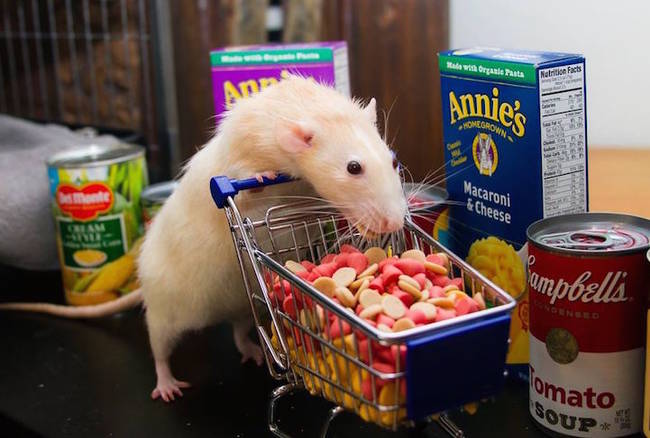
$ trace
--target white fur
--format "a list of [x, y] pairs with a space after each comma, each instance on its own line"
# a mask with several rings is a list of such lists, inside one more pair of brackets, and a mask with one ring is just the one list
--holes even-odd
[[[208, 188], [209, 177], [221, 174], [236, 178], [243, 178], [268, 170], [277, 170], [308, 180], [320, 194], [340, 207], [357, 221], [369, 212], [355, 211], [354, 204], [375, 213], [362, 221], [365, 226], [378, 231], [387, 224], [393, 228], [401, 227], [406, 208], [398, 175], [392, 167], [392, 156], [376, 130], [374, 101], [364, 109], [332, 90], [297, 76], [237, 104], [224, 120], [216, 136], [191, 159], [177, 189], [157, 215], [142, 246], [139, 269], [152, 347], [156, 360], [166, 360], [176, 340], [182, 332], [200, 328], [222, 320], [237, 321], [248, 314], [248, 304], [225, 215], [214, 207]], [[258, 218], [268, 207], [271, 201], [254, 201], [254, 196], [243, 194], [237, 200], [240, 211], [249, 213], [256, 209]], [[349, 158], [359, 159], [364, 167], [364, 175], [352, 176], [346, 171]], [[279, 186], [280, 191], [292, 188]]]
[[[265, 171], [273, 170], [304, 179], [323, 197], [335, 205], [362, 228], [372, 231], [393, 231], [403, 225], [406, 204], [397, 172], [392, 168], [392, 155], [377, 131], [374, 98], [365, 108], [335, 91], [305, 78], [291, 77], [237, 104], [224, 118], [215, 137], [190, 159], [176, 190], [157, 214], [144, 240], [138, 262], [141, 287], [150, 339], [158, 376], [158, 385], [153, 394], [165, 394], [172, 400], [184, 383], [176, 381], [169, 370], [168, 357], [181, 334], [221, 321], [235, 321], [235, 327], [246, 327], [241, 321], [251, 316], [225, 214], [216, 208], [208, 189], [211, 176], [224, 175], [233, 178], [246, 178]], [[236, 199], [241, 212], [259, 218], [276, 199], [262, 199], [281, 194], [296, 194], [296, 184], [269, 187], [261, 194], [242, 193]], [[347, 173], [347, 163], [352, 159], [358, 160], [364, 168], [363, 174], [355, 176]]]

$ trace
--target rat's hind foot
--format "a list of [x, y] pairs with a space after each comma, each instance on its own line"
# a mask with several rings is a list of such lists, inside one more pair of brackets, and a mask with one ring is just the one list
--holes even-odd
[[272, 171], [264, 171], [266, 172], [256, 173], [254, 175], [258, 182], [262, 183], [263, 181], [263, 177], [265, 177], [270, 180], [273, 180], [277, 178], [277, 176], [276, 172]]
[[167, 363], [156, 363], [157, 383], [156, 387], [151, 394], [151, 398], [154, 400], [161, 398], [166, 402], [174, 401], [176, 396], [182, 397], [183, 395], [181, 388], [188, 388], [191, 386], [188, 382], [175, 380]]
[[181, 388], [189, 388], [191, 385], [187, 382], [182, 381], [178, 381], [172, 378], [171, 380], [159, 380], [156, 387], [151, 394], [151, 398], [154, 400], [161, 398], [166, 402], [175, 401], [175, 395], [182, 397], [183, 395]]
[[237, 322], [233, 323], [233, 332], [235, 344], [238, 350], [242, 355], [241, 363], [245, 363], [252, 358], [259, 367], [263, 364], [263, 353], [259, 345], [255, 344], [248, 336], [248, 332], [251, 327], [250, 321], [243, 322]]

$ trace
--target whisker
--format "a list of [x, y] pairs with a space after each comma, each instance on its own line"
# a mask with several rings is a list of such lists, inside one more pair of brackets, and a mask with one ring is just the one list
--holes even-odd
[[255, 196], [255, 200], [264, 200], [287, 199], [295, 199], [310, 200], [328, 202], [325, 198], [313, 196], [293, 195], [275, 195], [273, 196]]
[[454, 205], [458, 205], [462, 206], [467, 204], [461, 201], [445, 200], [439, 200], [437, 201], [432, 201], [418, 202], [418, 204], [413, 205], [409, 205], [409, 211], [419, 211], [430, 210], [433, 206]]

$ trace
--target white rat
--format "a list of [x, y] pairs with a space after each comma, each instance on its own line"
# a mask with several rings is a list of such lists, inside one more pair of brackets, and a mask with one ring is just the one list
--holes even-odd
[[[133, 306], [142, 300], [146, 311], [146, 319], [158, 382], [151, 395], [169, 402], [190, 384], [175, 379], [169, 367], [169, 357], [181, 334], [223, 321], [233, 322], [235, 343], [242, 356], [242, 362], [250, 358], [261, 364], [262, 350], [247, 337], [252, 322], [249, 307], [225, 214], [216, 208], [209, 191], [209, 179], [216, 175], [240, 178], [268, 176], [273, 179], [275, 170], [304, 180], [321, 196], [336, 206], [343, 215], [360, 229], [372, 233], [392, 232], [402, 228], [407, 206], [393, 155], [377, 131], [375, 99], [365, 107], [328, 87], [309, 79], [293, 76], [238, 102], [222, 121], [215, 136], [191, 158], [177, 188], [158, 213], [144, 239], [138, 262], [141, 288], [115, 301], [95, 306], [69, 307], [46, 304], [4, 304], [0, 308], [39, 311], [66, 317], [87, 318], [108, 315]], [[273, 203], [269, 191], [276, 195], [295, 193], [296, 183], [271, 186], [263, 195], [241, 192], [236, 200], [241, 210], [263, 212]]]

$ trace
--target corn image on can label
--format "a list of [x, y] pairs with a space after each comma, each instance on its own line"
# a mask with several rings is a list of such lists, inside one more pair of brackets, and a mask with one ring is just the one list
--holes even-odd
[[52, 209], [55, 222], [57, 247], [61, 265], [66, 302], [72, 305], [95, 304], [112, 300], [137, 288], [135, 261], [135, 255], [143, 229], [140, 199], [142, 189], [148, 185], [148, 176], [143, 148], [133, 145], [118, 144], [111, 146], [94, 146], [55, 155], [48, 160], [48, 170], [52, 200]]

